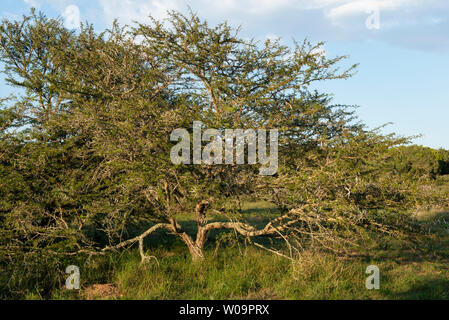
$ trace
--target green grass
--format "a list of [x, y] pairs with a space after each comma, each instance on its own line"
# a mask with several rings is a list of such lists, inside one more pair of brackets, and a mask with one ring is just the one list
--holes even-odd
[[[155, 254], [160, 254], [157, 262], [140, 266], [140, 257], [134, 252], [129, 252], [121, 257], [117, 263], [114, 274], [108, 278], [98, 274], [88, 279], [82, 279], [82, 290], [78, 293], [61, 290], [54, 294], [53, 299], [83, 298], [83, 290], [91, 283], [114, 283], [121, 296], [97, 298], [130, 299], [447, 299], [449, 290], [449, 268], [447, 262], [416, 261], [400, 262], [380, 260], [349, 260], [336, 257], [330, 254], [308, 252], [303, 254], [302, 258], [293, 264], [285, 259], [254, 248], [248, 248], [240, 254], [237, 249], [226, 248], [217, 257], [210, 251], [202, 264], [191, 262], [190, 257], [182, 253], [162, 257], [163, 252], [156, 250]], [[366, 276], [365, 268], [372, 263], [380, 268], [381, 278], [381, 290], [366, 290], [365, 285]], [[101, 267], [96, 270], [101, 273]]]
[[[82, 287], [80, 291], [58, 290], [52, 294], [52, 299], [86, 299], [85, 291], [91, 284], [106, 283], [113, 284], [117, 289], [117, 295], [93, 297], [100, 299], [449, 299], [449, 213], [444, 211], [419, 213], [420, 223], [429, 228], [430, 235], [421, 247], [401, 244], [394, 239], [385, 240], [381, 243], [373, 243], [351, 256], [340, 257], [330, 253], [315, 251], [304, 251], [294, 262], [250, 245], [216, 234], [207, 247], [205, 260], [201, 263], [192, 262], [184, 245], [174, 238], [168, 238], [160, 234], [147, 243], [147, 253], [158, 258], [142, 266], [136, 247], [131, 249], [100, 258], [93, 259], [81, 267], [81, 277]], [[380, 290], [367, 290], [365, 286], [366, 276], [365, 271], [368, 265], [378, 265], [381, 277]], [[254, 220], [261, 213], [257, 206], [268, 206], [265, 204], [247, 205], [246, 210], [254, 210]], [[30, 294], [26, 298], [39, 299], [40, 295]], [[216, 250], [220, 238], [220, 249]]]

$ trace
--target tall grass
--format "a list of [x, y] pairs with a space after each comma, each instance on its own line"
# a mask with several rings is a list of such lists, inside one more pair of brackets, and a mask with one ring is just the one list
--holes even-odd
[[[169, 252], [159, 249], [152, 253], [160, 258], [142, 266], [138, 254], [134, 249], [121, 256], [112, 268], [116, 270], [105, 277], [102, 271], [111, 269], [109, 262], [99, 261], [95, 272], [87, 273], [82, 281], [82, 290], [75, 297], [73, 292], [59, 291], [53, 296], [54, 299], [83, 298], [83, 289], [94, 283], [113, 283], [120, 293], [119, 297], [96, 297], [100, 299], [218, 299], [366, 299], [448, 299], [449, 269], [446, 262], [417, 261], [399, 262], [392, 260], [369, 260], [362, 258], [340, 258], [328, 253], [306, 252], [294, 263], [286, 259], [249, 246], [242, 254], [234, 248], [226, 248], [216, 257], [211, 249], [202, 263], [194, 263], [185, 252]], [[367, 265], [375, 264], [380, 268], [381, 278], [381, 290], [368, 290], [365, 286], [366, 276], [365, 272]]]
[[[307, 250], [302, 252], [292, 261], [261, 249], [218, 234], [214, 236], [206, 250], [205, 260], [200, 263], [192, 261], [185, 246], [178, 240], [161, 235], [167, 243], [152, 239], [146, 246], [147, 254], [156, 257], [145, 264], [141, 264], [137, 248], [133, 248], [101, 257], [96, 257], [86, 260], [63, 261], [67, 263], [79, 265], [81, 272], [81, 290], [68, 291], [64, 289], [64, 275], [60, 276], [59, 289], [55, 290], [48, 296], [43, 295], [37, 288], [30, 287], [25, 295], [26, 299], [84, 299], [88, 298], [109, 299], [299, 299], [449, 299], [449, 213], [433, 211], [419, 214], [420, 223], [429, 230], [429, 236], [420, 244], [411, 245], [398, 242], [394, 238], [377, 240], [349, 256], [339, 256], [328, 252]], [[380, 290], [367, 290], [364, 284], [368, 275], [364, 272], [369, 265], [377, 265], [380, 270]], [[118, 293], [114, 295], [87, 296], [86, 291], [94, 284], [111, 284], [116, 288]]]

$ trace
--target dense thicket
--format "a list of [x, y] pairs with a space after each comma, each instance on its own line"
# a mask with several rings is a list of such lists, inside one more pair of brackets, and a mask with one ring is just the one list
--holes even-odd
[[[427, 201], [418, 190], [418, 180], [402, 174], [412, 172], [418, 177], [447, 173], [447, 154], [441, 151], [426, 160], [413, 149], [400, 148], [408, 139], [382, 135], [365, 129], [349, 106], [333, 105], [330, 95], [310, 90], [313, 82], [349, 78], [355, 67], [340, 71], [338, 65], [344, 57], [329, 58], [319, 53], [320, 44], [295, 43], [293, 49], [271, 40], [263, 44], [240, 38], [237, 32], [226, 24], [211, 27], [194, 15], [186, 16], [172, 12], [166, 22], [151, 20], [150, 24], [124, 28], [115, 24], [112, 29], [98, 35], [89, 24], [76, 33], [65, 29], [60, 21], [34, 13], [20, 21], [4, 21], [0, 27], [0, 54], [5, 67], [6, 83], [20, 89], [20, 94], [3, 101], [0, 116], [0, 226], [1, 266], [7, 277], [3, 279], [12, 292], [32, 275], [40, 286], [56, 284], [48, 279], [51, 270], [61, 270], [65, 257], [104, 254], [138, 242], [143, 262], [147, 259], [142, 239], [158, 229], [165, 229], [185, 242], [193, 258], [201, 260], [209, 231], [216, 229], [232, 229], [246, 238], [261, 236], [281, 236], [301, 246], [308, 245], [310, 238], [326, 247], [358, 242], [357, 235], [381, 231], [398, 235], [411, 231], [407, 211]], [[170, 160], [170, 133], [177, 128], [191, 129], [193, 121], [200, 121], [208, 128], [275, 129], [279, 130], [279, 170], [275, 176], [259, 176], [260, 165], [175, 165]], [[260, 230], [246, 223], [240, 208], [241, 201], [263, 199], [277, 204], [279, 212]], [[198, 228], [196, 236], [186, 233], [176, 218], [180, 215], [189, 215], [196, 220]], [[219, 218], [208, 222], [211, 212]]]
[[401, 174], [409, 175], [413, 178], [417, 179], [422, 178], [437, 178], [435, 177], [449, 174], [449, 151], [441, 149], [437, 150], [431, 148], [413, 145], [414, 146], [403, 146], [398, 148], [393, 151], [393, 155], [392, 164], [395, 171]]

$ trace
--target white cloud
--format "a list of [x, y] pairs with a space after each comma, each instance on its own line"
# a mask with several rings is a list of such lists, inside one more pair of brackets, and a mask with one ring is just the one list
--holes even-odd
[[321, 56], [326, 57], [328, 54], [326, 50], [322, 47], [318, 47], [320, 48], [313, 49], [311, 53], [316, 56], [321, 57]]
[[70, 5], [66, 7], [64, 12], [63, 13], [63, 14], [65, 25], [68, 29], [76, 29], [80, 28], [80, 12], [79, 8], [75, 5]]
[[[428, 48], [441, 48], [445, 50], [449, 47], [447, 36], [449, 22], [449, 0], [277, 0], [23, 0], [29, 5], [53, 7], [62, 15], [67, 5], [77, 3], [83, 14], [82, 18], [101, 26], [108, 26], [116, 17], [123, 24], [130, 24], [134, 21], [147, 22], [149, 14], [158, 19], [165, 18], [167, 10], [178, 10], [186, 13], [188, 6], [202, 18], [207, 20], [212, 24], [226, 20], [233, 26], [243, 26], [244, 36], [255, 37], [262, 40], [267, 34], [275, 34], [285, 39], [293, 37], [332, 41], [333, 40], [351, 40], [374, 39], [404, 46]], [[368, 28], [366, 22], [377, 7], [380, 16], [380, 28]]]
[[273, 33], [270, 33], [265, 36], [265, 40], [269, 40], [273, 42], [279, 39], [280, 37], [277, 35]]
[[104, 13], [104, 18], [108, 23], [117, 17], [122, 23], [131, 23], [134, 21], [142, 21], [147, 20], [150, 15], [157, 19], [165, 18], [168, 9], [169, 10], [179, 9], [176, 1], [172, 0], [135, 1], [133, 0], [100, 0], [99, 3]]
[[262, 14], [260, 13], [265, 13], [282, 8], [284, 8], [292, 6], [293, 1], [289, 0], [276, 0], [278, 1], [270, 0], [250, 0], [246, 2], [247, 8], [249, 12]]
[[416, 5], [417, 1], [413, 0], [359, 0], [357, 1], [348, 1], [348, 3], [332, 8], [327, 12], [327, 16], [333, 19], [340, 18], [344, 18], [345, 16], [357, 14], [364, 14], [372, 10], [387, 10], [385, 11], [397, 10], [404, 7], [408, 7]]
[[37, 0], [24, 0], [25, 3], [32, 7], [36, 8], [40, 8], [40, 2]]

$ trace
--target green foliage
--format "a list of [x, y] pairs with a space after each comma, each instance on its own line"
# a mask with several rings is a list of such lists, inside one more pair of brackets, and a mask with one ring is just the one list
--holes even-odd
[[[239, 204], [243, 198], [264, 199], [278, 205], [275, 218], [292, 220], [288, 234], [301, 243], [305, 234], [313, 235], [326, 246], [333, 242], [340, 246], [357, 234], [373, 230], [398, 234], [414, 229], [406, 214], [410, 208], [422, 202], [416, 183], [399, 173], [423, 176], [447, 173], [448, 153], [396, 148], [408, 140], [366, 130], [357, 120], [350, 106], [333, 105], [330, 94], [312, 91], [313, 82], [349, 78], [354, 72], [355, 65], [340, 72], [339, 65], [345, 57], [328, 58], [315, 53], [323, 44], [295, 43], [292, 49], [276, 41], [261, 43], [239, 37], [238, 32], [225, 23], [212, 27], [191, 13], [188, 17], [172, 11], [165, 22], [154, 20], [149, 24], [123, 28], [116, 23], [110, 30], [97, 34], [91, 25], [84, 25], [78, 33], [67, 31], [60, 20], [47, 18], [34, 12], [19, 21], [3, 21], [0, 27], [0, 57], [5, 66], [6, 82], [22, 90], [19, 96], [4, 100], [0, 112], [0, 260], [2, 271], [13, 275], [6, 285], [11, 292], [21, 292], [31, 284], [16, 279], [27, 279], [41, 288], [44, 281], [49, 288], [59, 282], [63, 257], [102, 253], [102, 249], [121, 243], [146, 226], [156, 223], [170, 224], [174, 233], [186, 241], [187, 235], [174, 220], [182, 215], [199, 220], [195, 213], [196, 206], [206, 200], [210, 202], [209, 212], [217, 212], [221, 220], [243, 219]], [[279, 174], [274, 177], [258, 176], [258, 165], [174, 165], [170, 160], [170, 133], [177, 128], [190, 128], [193, 121], [202, 121], [206, 126], [223, 132], [225, 128], [276, 128], [280, 131]], [[389, 171], [387, 163], [394, 163], [397, 173]]]
[[413, 145], [414, 146], [403, 146], [392, 151], [393, 155], [392, 163], [393, 169], [400, 174], [406, 174], [416, 179], [423, 178], [434, 178], [438, 175], [444, 175], [449, 174], [449, 151], [443, 150], [436, 150], [425, 147]]

